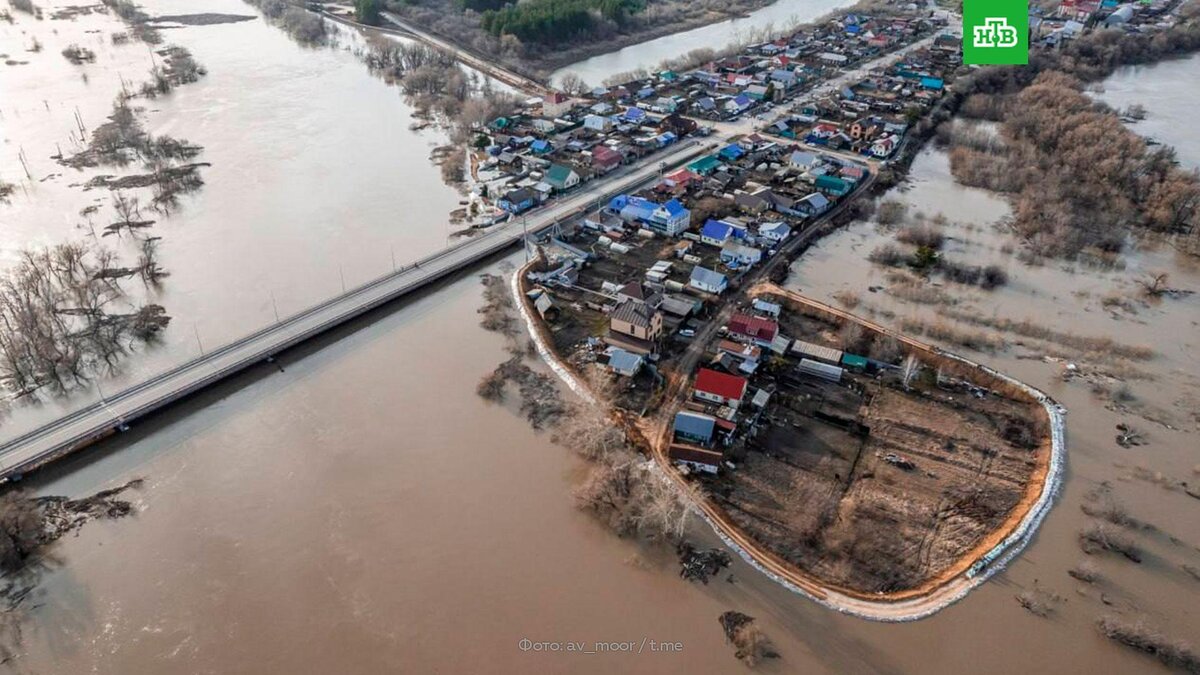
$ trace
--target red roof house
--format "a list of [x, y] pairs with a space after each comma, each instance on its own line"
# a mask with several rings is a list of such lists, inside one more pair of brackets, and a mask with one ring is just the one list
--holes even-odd
[[696, 398], [714, 403], [736, 407], [741, 401], [747, 389], [747, 379], [705, 368], [701, 368], [698, 374], [694, 386], [694, 394]]
[[729, 332], [733, 335], [763, 346], [769, 346], [778, 334], [778, 325], [774, 320], [742, 314], [735, 314], [728, 325]]
[[606, 172], [620, 165], [622, 159], [622, 155], [609, 147], [603, 145], [599, 145], [592, 149], [592, 163], [595, 168], [602, 172]]

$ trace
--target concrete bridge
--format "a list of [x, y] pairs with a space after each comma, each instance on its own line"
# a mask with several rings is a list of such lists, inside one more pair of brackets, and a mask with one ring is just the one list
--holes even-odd
[[661, 168], [680, 166], [712, 148], [691, 140], [662, 155], [651, 156], [644, 164], [627, 166], [523, 218], [514, 218], [462, 243], [426, 257], [273, 324], [79, 410], [0, 444], [0, 482], [6, 481], [124, 429], [134, 421], [389, 302], [405, 296], [455, 272], [469, 267], [519, 243], [525, 235], [533, 236], [617, 194], [632, 191], [658, 178]]

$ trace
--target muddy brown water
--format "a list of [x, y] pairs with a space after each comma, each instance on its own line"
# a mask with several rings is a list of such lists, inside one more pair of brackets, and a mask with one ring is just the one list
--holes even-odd
[[[307, 307], [392, 269], [392, 259], [403, 264], [446, 246], [455, 227], [446, 217], [462, 197], [441, 181], [439, 169], [427, 159], [432, 149], [446, 140], [438, 131], [411, 132], [412, 110], [397, 91], [371, 75], [347, 49], [358, 42], [343, 32], [339, 49], [304, 49], [280, 31], [257, 20], [240, 23], [160, 29], [165, 43], [183, 44], [208, 71], [208, 75], [153, 101], [133, 100], [147, 110], [143, 118], [147, 132], [184, 138], [203, 146], [202, 189], [182, 198], [179, 209], [165, 217], [143, 207], [143, 215], [159, 220], [150, 233], [162, 237], [159, 258], [170, 275], [151, 296], [174, 317], [161, 342], [124, 361], [120, 375], [102, 380], [99, 388], [110, 393], [261, 327]], [[52, 21], [38, 21], [17, 13], [14, 24], [0, 23], [0, 50], [30, 63], [0, 68], [0, 176], [12, 183], [24, 178], [17, 155], [23, 149], [34, 177], [0, 208], [0, 264], [10, 265], [21, 247], [92, 237], [80, 209], [100, 206], [92, 220], [97, 231], [114, 220], [109, 191], [79, 189], [93, 174], [123, 172], [106, 167], [76, 173], [49, 158], [60, 148], [69, 154], [76, 109], [89, 132], [106, 118], [123, 79], [136, 88], [146, 79], [152, 58], [143, 43], [113, 46], [108, 35], [125, 27], [114, 17], [87, 14], [72, 21]], [[7, 437], [98, 397], [96, 388], [36, 408], [18, 407], [10, 418], [0, 420], [0, 435]], [[187, 11], [257, 14], [250, 6], [236, 0], [205, 0], [186, 4]], [[97, 51], [97, 63], [73, 67], [59, 52], [73, 42]], [[97, 240], [135, 264], [137, 248], [130, 238], [104, 237]], [[148, 14], [176, 14], [185, 10], [180, 2], [143, 2]], [[40, 54], [23, 51], [34, 35], [44, 44]], [[130, 191], [147, 204], [151, 190]], [[125, 285], [136, 294], [142, 285], [134, 278]]]
[[[487, 405], [473, 393], [478, 378], [506, 356], [499, 338], [477, 328], [480, 286], [469, 274], [284, 359], [282, 372], [240, 378], [36, 479], [39, 492], [80, 495], [145, 475], [134, 518], [92, 524], [54, 548], [62, 563], [44, 578], [14, 670], [37, 673], [689, 672], [741, 673], [716, 620], [728, 608], [758, 616], [784, 657], [761, 668], [775, 673], [1164, 673], [1154, 661], [1106, 642], [1092, 627], [1097, 614], [1135, 608], [1180, 637], [1200, 642], [1194, 602], [1199, 584], [1178, 571], [1181, 561], [1200, 566], [1198, 502], [1124, 475], [1136, 463], [1185, 481], [1197, 460], [1195, 433], [1173, 432], [1143, 421], [1151, 445], [1126, 451], [1113, 443], [1113, 424], [1131, 417], [1106, 411], [1081, 384], [1061, 384], [1057, 365], [1016, 359], [1013, 352], [980, 358], [1051, 392], [1069, 407], [1069, 468], [1064, 494], [1028, 550], [1006, 571], [952, 607], [920, 623], [886, 625], [840, 616], [788, 592], [736, 560], [733, 583], [685, 584], [667, 557], [615, 538], [570, 505], [581, 464], [527, 426], [512, 407]], [[359, 238], [384, 255], [388, 238], [418, 237], [394, 207], [402, 188], [334, 176], [341, 170], [376, 179], [367, 167], [417, 173], [427, 151], [424, 136], [386, 148], [334, 123], [345, 116], [382, 119], [404, 111], [392, 90], [375, 91], [356, 65], [334, 53], [302, 51], [266, 29], [214, 40], [206, 53], [201, 31], [249, 30], [252, 23], [184, 29], [170, 37], [192, 48], [211, 71], [207, 82], [179, 92], [180, 104], [212, 86], [195, 116], [215, 106], [230, 115], [254, 88], [216, 86], [221, 52], [275, 61], [278, 77], [304, 72], [292, 94], [311, 98], [323, 83], [364, 107], [305, 101], [327, 113], [306, 127], [299, 101], [276, 101], [297, 116], [282, 121], [266, 96], [239, 126], [210, 117], [211, 133], [181, 121], [177, 132], [206, 145], [208, 185], [181, 214], [249, 206], [207, 204], [219, 182], [266, 182], [227, 193], [257, 204], [258, 219], [170, 224], [171, 259], [178, 294], [174, 314], [253, 294], [268, 269], [301, 288], [320, 289], [327, 260]], [[1112, 320], [1096, 306], [1102, 290], [1128, 285], [1119, 273], [1020, 270], [995, 247], [963, 243], [964, 255], [1009, 264], [1015, 284], [974, 303], [1002, 314], [1034, 313], [1043, 321], [1082, 332], [1100, 331], [1157, 348], [1161, 356], [1145, 366], [1157, 379], [1131, 383], [1140, 400], [1180, 415], [1173, 403], [1195, 392], [1197, 296]], [[1186, 547], [1143, 537], [1154, 556], [1142, 565], [1098, 557], [1111, 607], [1079, 594], [1065, 571], [1080, 558], [1075, 534], [1087, 520], [1078, 509], [1084, 491], [1108, 479], [1133, 514], [1182, 539]], [[796, 266], [793, 282], [819, 299], [847, 287], [882, 305], [865, 287], [878, 281], [861, 259], [882, 236], [867, 224], [833, 236]], [[931, 151], [916, 164], [914, 185], [901, 197], [975, 227], [962, 240], [991, 241], [989, 223], [1003, 203], [950, 183], [944, 159]], [[521, 640], [631, 644], [641, 655], [521, 652]], [[1034, 619], [1012, 599], [1036, 581], [1065, 598], [1053, 619]], [[1176, 285], [1200, 288], [1196, 269], [1162, 249], [1133, 255], [1131, 264], [1171, 267]], [[308, 129], [316, 148], [256, 144], [258, 135], [282, 138], [287, 125]], [[220, 258], [270, 245], [278, 261], [247, 269]], [[263, 154], [255, 172], [222, 179], [222, 169], [238, 164], [237, 144]], [[683, 643], [679, 653], [651, 652], [648, 641]], [[241, 5], [215, 2], [202, 11], [245, 12]], [[374, 223], [375, 231], [337, 236], [355, 223]], [[226, 133], [237, 133], [225, 156], [213, 157]], [[336, 180], [353, 198], [322, 188], [319, 180]], [[431, 202], [441, 193], [433, 175], [422, 193]], [[58, 237], [29, 225], [21, 237]], [[420, 156], [391, 164], [403, 147]], [[408, 139], [403, 120], [391, 133]], [[402, 212], [426, 208], [413, 199]]]

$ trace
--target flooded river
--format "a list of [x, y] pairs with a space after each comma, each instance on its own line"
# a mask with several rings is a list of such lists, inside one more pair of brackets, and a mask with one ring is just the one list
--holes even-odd
[[[304, 49], [281, 32], [257, 19], [249, 22], [161, 29], [164, 41], [188, 47], [209, 75], [153, 101], [133, 100], [147, 108], [146, 131], [183, 138], [205, 147], [197, 160], [213, 164], [200, 170], [205, 184], [167, 217], [144, 208], [147, 217], [159, 220], [150, 233], [161, 237], [161, 263], [170, 274], [154, 297], [174, 318], [160, 344], [124, 360], [122, 376], [102, 380], [100, 387], [112, 392], [268, 324], [276, 312], [285, 317], [351, 286], [391, 270], [393, 257], [401, 264], [446, 246], [454, 229], [447, 216], [460, 200], [428, 158], [432, 148], [446, 141], [439, 132], [411, 132], [412, 112], [397, 90], [369, 74], [361, 62], [345, 49]], [[24, 65], [0, 66], [0, 166], [7, 181], [22, 177], [17, 153], [25, 151], [33, 176], [0, 210], [0, 260], [9, 265], [21, 247], [92, 237], [80, 210], [93, 204], [101, 208], [92, 218], [96, 230], [115, 220], [107, 190], [84, 191], [76, 185], [112, 168], [75, 172], [49, 158], [59, 150], [70, 153], [76, 110], [89, 132], [107, 117], [124, 78], [134, 89], [147, 79], [152, 57], [145, 44], [111, 45], [109, 35], [124, 28], [117, 18], [96, 14], [67, 20], [37, 22], [19, 13], [14, 24], [0, 23], [0, 39]], [[86, 391], [37, 409], [21, 407], [0, 428], [6, 437], [94, 398], [99, 391]], [[180, 6], [179, 2], [143, 2], [147, 13], [214, 12], [255, 16], [255, 9], [237, 0], [201, 0]], [[96, 50], [97, 63], [73, 66], [59, 52], [71, 42]], [[99, 241], [135, 262], [137, 245], [128, 238], [106, 237]], [[35, 36], [44, 44], [39, 54], [17, 49]], [[131, 289], [142, 286], [135, 278], [125, 285]]]
[[[1200, 271], [1165, 247], [1133, 253], [1124, 272], [1026, 267], [1003, 250], [1004, 235], [990, 228], [1004, 202], [952, 183], [944, 156], [930, 150], [919, 158], [912, 186], [898, 196], [930, 214], [942, 211], [954, 224], [951, 252], [967, 260], [1004, 264], [1014, 279], [1008, 288], [962, 301], [982, 312], [1035, 318], [1063, 329], [1153, 346], [1157, 358], [1137, 365], [1150, 379], [1130, 380], [1138, 410], [1113, 412], [1082, 383], [1061, 381], [1062, 364], [1018, 357], [1038, 355], [1034, 346], [975, 356], [1048, 391], [1069, 408], [1069, 468], [1064, 494], [1033, 543], [1008, 570], [950, 608], [920, 623], [885, 625], [841, 616], [787, 592], [741, 563], [706, 587], [682, 582], [670, 557], [616, 538], [573, 507], [570, 493], [582, 467], [568, 453], [530, 429], [513, 406], [491, 406], [474, 394], [477, 380], [507, 356], [500, 338], [479, 328], [480, 284], [468, 274], [286, 356], [279, 372], [263, 369], [234, 380], [36, 478], [39, 493], [81, 495], [144, 475], [135, 517], [91, 524], [54, 547], [59, 564], [45, 575], [14, 668], [30, 673], [112, 673], [648, 672], [740, 673], [716, 618], [730, 608], [758, 617], [783, 657], [760, 668], [767, 673], [1156, 673], [1154, 661], [1107, 642], [1093, 626], [1101, 613], [1147, 614], [1168, 633], [1200, 643], [1194, 600], [1199, 583], [1179, 570], [1182, 562], [1200, 567], [1198, 502], [1135, 473], [1136, 466], [1178, 481], [1195, 479], [1196, 359], [1200, 295], [1111, 315], [1099, 305], [1106, 292], [1132, 290], [1131, 274], [1142, 268], [1170, 268], [1174, 286], [1200, 289]], [[443, 187], [425, 157], [437, 138], [408, 132], [409, 110], [345, 52], [301, 49], [259, 21], [170, 31], [168, 38], [191, 48], [210, 76], [155, 103], [151, 127], [204, 144], [207, 185], [162, 223], [169, 309], [178, 318], [167, 344], [133, 369], [186, 352], [194, 321], [214, 344], [270, 317], [272, 288], [283, 312], [339, 287], [339, 265], [350, 283], [390, 267], [389, 248], [406, 257], [442, 244], [457, 195]], [[1079, 558], [1080, 500], [1098, 481], [1109, 481], [1129, 511], [1183, 543], [1151, 533], [1139, 536], [1150, 554], [1142, 565], [1096, 556], [1104, 581], [1080, 595], [1066, 572]], [[863, 223], [830, 237], [795, 266], [791, 283], [824, 300], [845, 289], [897, 317], [929, 311], [866, 289], [885, 283], [863, 258], [890, 235]], [[76, 200], [66, 210], [16, 202], [4, 214], [4, 249], [26, 241], [55, 241], [72, 233]], [[1064, 597], [1052, 619], [1034, 618], [1013, 600], [1036, 583]], [[619, 643], [607, 654], [522, 652], [521, 640]], [[15, 139], [13, 105], [35, 120], [40, 102], [4, 79], [4, 137]], [[1113, 443], [1114, 425], [1123, 420], [1145, 429], [1149, 445], [1126, 449]], [[189, 11], [251, 12], [243, 4], [189, 3]], [[72, 76], [46, 71], [52, 87], [75, 92]], [[675, 653], [653, 652], [648, 641], [680, 643]], [[56, 137], [27, 121], [42, 148]], [[79, 199], [53, 180], [39, 187]], [[1143, 413], [1176, 424], [1178, 432], [1142, 418]]]
[[609, 53], [598, 55], [555, 71], [550, 78], [554, 81], [569, 73], [576, 73], [587, 83], [597, 86], [614, 75], [644, 68], [651, 68], [668, 59], [676, 58], [693, 50], [703, 48], [719, 49], [764, 31], [780, 31], [809, 22], [840, 8], [854, 4], [853, 0], [778, 0], [772, 4], [741, 17], [637, 44]]
[[1097, 98], [1120, 111], [1133, 104], [1141, 104], [1147, 108], [1147, 118], [1132, 126], [1138, 133], [1176, 148], [1180, 162], [1191, 167], [1200, 167], [1200, 134], [1192, 133], [1188, 125], [1180, 123], [1194, 113], [1197, 102], [1196, 83], [1200, 82], [1200, 55], [1153, 65], [1123, 68], [1105, 81]]

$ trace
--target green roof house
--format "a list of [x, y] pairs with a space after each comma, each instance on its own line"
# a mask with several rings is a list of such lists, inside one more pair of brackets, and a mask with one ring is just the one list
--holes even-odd
[[815, 183], [815, 187], [820, 191], [835, 197], [842, 197], [849, 193], [852, 189], [852, 185], [846, 181], [833, 176], [821, 175], [816, 178]]
[[579, 184], [580, 182], [580, 176], [570, 168], [561, 164], [552, 164], [546, 173], [545, 180], [554, 190], [559, 192], [567, 190]]
[[689, 170], [701, 175], [706, 175], [710, 174], [720, 166], [721, 162], [718, 158], [712, 155], [708, 155], [694, 161], [688, 165]]

